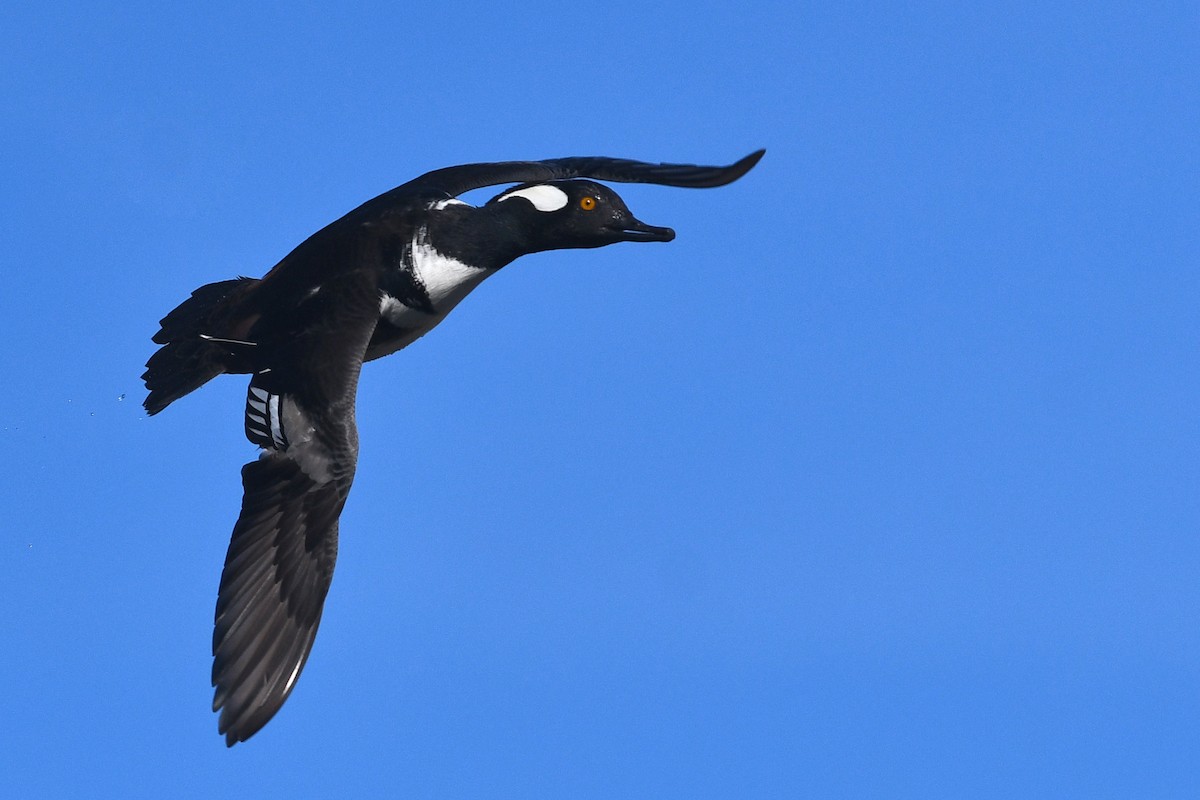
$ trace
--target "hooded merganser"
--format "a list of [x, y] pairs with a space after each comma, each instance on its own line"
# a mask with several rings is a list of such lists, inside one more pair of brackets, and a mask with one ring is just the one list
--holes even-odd
[[[338, 520], [354, 478], [358, 449], [355, 415], [356, 388], [362, 363], [402, 349], [433, 328], [480, 282], [522, 255], [549, 250], [600, 247], [617, 242], [672, 241], [675, 231], [639, 222], [616, 193], [593, 180], [704, 188], [728, 185], [749, 171], [763, 156], [762, 149], [727, 167], [652, 163], [597, 157], [461, 165], [433, 171], [371, 200], [309, 237], [260, 279], [242, 277], [202, 286], [163, 319], [153, 341], [161, 346], [147, 362], [145, 407], [151, 416], [221, 373], [251, 374], [245, 410], [245, 433], [264, 452], [242, 468], [244, 498], [225, 561], [217, 602], [213, 646], [214, 709], [228, 746], [251, 737], [273, 717], [291, 692], [312, 647], [336, 560]], [[477, 188], [521, 182], [477, 208], [455, 198]]]

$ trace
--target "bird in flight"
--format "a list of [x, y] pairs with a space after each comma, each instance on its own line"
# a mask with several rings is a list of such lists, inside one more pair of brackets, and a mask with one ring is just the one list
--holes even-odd
[[[250, 374], [244, 417], [246, 437], [263, 451], [242, 469], [243, 501], [226, 556], [215, 613], [212, 679], [219, 729], [229, 747], [254, 735], [275, 715], [290, 694], [312, 648], [336, 560], [339, 517], [354, 479], [358, 450], [354, 400], [362, 364], [404, 348], [436, 326], [480, 282], [520, 256], [550, 250], [600, 247], [619, 242], [672, 241], [674, 230], [640, 223], [613, 190], [597, 181], [644, 183], [693, 188], [717, 187], [736, 181], [759, 162], [761, 149], [726, 167], [656, 163], [600, 157], [469, 164], [434, 170], [365, 203], [308, 237], [261, 278], [239, 277], [202, 286], [163, 319], [153, 341], [160, 346], [147, 362], [145, 408], [152, 416], [221, 373]], [[516, 184], [477, 208], [457, 198], [462, 192], [502, 184]]]

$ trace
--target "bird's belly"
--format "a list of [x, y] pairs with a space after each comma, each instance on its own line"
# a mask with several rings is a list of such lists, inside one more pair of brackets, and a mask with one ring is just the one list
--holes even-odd
[[381, 315], [369, 343], [363, 361], [370, 361], [390, 354], [406, 347], [432, 329], [440, 321], [440, 317], [429, 323], [411, 326], [399, 326], [390, 321], [386, 316]]

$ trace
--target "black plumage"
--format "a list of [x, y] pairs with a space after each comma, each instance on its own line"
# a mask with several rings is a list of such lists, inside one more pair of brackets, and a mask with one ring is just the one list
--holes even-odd
[[[236, 278], [202, 286], [163, 319], [143, 378], [149, 393], [144, 405], [151, 415], [222, 373], [252, 374], [245, 412], [246, 436], [264, 452], [242, 469], [244, 501], [229, 547], [218, 594], [213, 645], [214, 711], [220, 711], [219, 728], [230, 745], [254, 735], [277, 712], [291, 691], [310, 652], [336, 561], [338, 521], [354, 476], [358, 450], [354, 399], [362, 363], [401, 349], [434, 327], [478, 283], [521, 255], [545, 250], [598, 247], [621, 241], [671, 241], [675, 232], [638, 222], [615, 193], [595, 180], [703, 188], [726, 185], [748, 172], [764, 154], [761, 150], [727, 167], [661, 164], [597, 157], [465, 165], [433, 171], [373, 199], [307, 238], [262, 278]], [[454, 200], [461, 193], [485, 186], [518, 183], [479, 208]]]

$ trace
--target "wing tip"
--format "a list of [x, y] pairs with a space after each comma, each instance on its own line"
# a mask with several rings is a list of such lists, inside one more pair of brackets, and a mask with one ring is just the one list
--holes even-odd
[[755, 166], [762, 159], [766, 152], [766, 148], [759, 148], [748, 155], [735, 164], [736, 167], [744, 164], [747, 171]]
[[766, 153], [765, 147], [754, 151], [723, 170], [721, 176], [722, 182], [713, 186], [727, 185], [741, 178], [757, 165]]
[[234, 709], [228, 704], [219, 705], [214, 701], [213, 712], [220, 712], [218, 719], [218, 734], [224, 736], [227, 747], [232, 747], [237, 743], [247, 741], [261, 730], [278, 712], [287, 698], [285, 694], [282, 699], [267, 698], [260, 706], [248, 705], [239, 709]]

